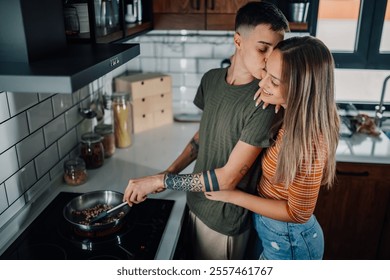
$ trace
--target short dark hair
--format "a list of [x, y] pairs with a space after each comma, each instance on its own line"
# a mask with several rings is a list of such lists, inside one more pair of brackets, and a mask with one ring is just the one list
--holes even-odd
[[289, 31], [289, 25], [287, 20], [285, 16], [279, 8], [275, 5], [271, 3], [262, 1], [257, 1], [255, 2], [249, 2], [241, 7], [237, 12], [235, 22], [235, 30], [237, 31], [239, 27], [244, 26], [253, 27], [253, 28], [261, 24], [270, 24], [273, 31]]

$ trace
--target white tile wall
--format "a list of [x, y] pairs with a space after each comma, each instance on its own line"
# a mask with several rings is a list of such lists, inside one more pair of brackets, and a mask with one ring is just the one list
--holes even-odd
[[7, 149], [21, 140], [28, 135], [28, 127], [27, 118], [25, 113], [22, 113], [0, 124], [0, 135], [3, 135], [0, 138], [0, 153], [4, 152]]
[[[83, 120], [78, 108], [87, 106], [96, 94], [94, 90], [101, 90], [107, 85], [111, 87], [113, 75], [119, 75], [113, 71], [89, 85], [71, 94], [37, 93], [24, 93], [4, 92], [0, 91], [0, 162], [8, 164], [2, 164], [0, 170], [0, 228], [34, 197], [39, 195], [49, 187], [51, 182], [55, 180], [62, 180], [63, 164], [66, 159], [79, 155], [79, 135], [78, 128]], [[124, 72], [127, 66], [123, 66], [119, 71]]]

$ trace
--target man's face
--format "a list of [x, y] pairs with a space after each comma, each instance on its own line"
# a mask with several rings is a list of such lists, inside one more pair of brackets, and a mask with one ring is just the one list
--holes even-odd
[[279, 41], [283, 40], [284, 36], [284, 31], [277, 32], [273, 31], [268, 24], [263, 24], [256, 26], [253, 30], [245, 29], [239, 34], [240, 44], [238, 50], [242, 60], [249, 73], [257, 79], [261, 79], [261, 71], [264, 69], [266, 60], [270, 55], [273, 49]]

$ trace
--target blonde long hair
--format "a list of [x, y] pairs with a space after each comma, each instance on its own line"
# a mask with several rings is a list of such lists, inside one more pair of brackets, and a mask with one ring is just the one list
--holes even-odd
[[287, 186], [293, 181], [300, 166], [304, 163], [307, 167], [306, 172], [314, 172], [314, 159], [326, 159], [322, 180], [322, 185], [331, 186], [334, 181], [336, 165], [336, 151], [338, 143], [340, 122], [335, 101], [334, 90], [334, 60], [329, 50], [319, 39], [309, 36], [290, 38], [280, 42], [276, 47], [282, 54], [282, 80], [286, 82], [288, 90], [285, 97], [287, 101], [287, 109], [285, 113], [283, 124], [285, 131], [281, 149], [279, 154], [275, 180], [283, 183]]

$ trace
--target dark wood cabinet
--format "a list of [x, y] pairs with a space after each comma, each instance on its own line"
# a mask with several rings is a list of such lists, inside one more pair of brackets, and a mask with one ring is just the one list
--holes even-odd
[[[66, 18], [67, 8], [72, 7], [72, 8], [77, 7], [80, 26], [86, 25], [86, 28], [83, 29], [88, 31], [75, 34], [67, 34], [67, 40], [71, 43], [107, 43], [118, 42], [129, 39], [149, 31], [153, 29], [152, 18], [152, 13], [151, 0], [142, 0], [142, 21], [137, 21], [133, 23], [126, 23], [125, 16], [127, 12], [127, 5], [133, 3], [133, 0], [102, 0], [98, 1], [92, 0], [73, 0], [67, 1], [63, 0], [64, 6], [64, 15]], [[101, 12], [109, 13], [109, 7], [112, 14], [111, 15], [115, 22], [107, 26], [101, 22], [104, 20]], [[103, 4], [106, 7], [102, 8]]]
[[315, 214], [323, 229], [325, 238], [325, 259], [346, 259], [350, 260], [363, 259], [390, 259], [390, 178], [389, 165], [375, 164], [343, 163], [338, 161], [337, 166], [337, 176], [335, 185], [329, 190], [321, 189], [315, 211]]
[[[234, 1], [214, 0], [183, 0], [179, 1], [169, 0], [153, 0], [153, 11], [154, 29], [160, 29], [179, 30], [183, 29], [196, 30], [234, 30], [235, 16], [238, 9], [251, 0], [238, 0]], [[306, 22], [298, 23], [294, 22], [290, 22], [290, 29], [293, 31], [312, 32], [313, 28], [309, 30], [309, 24]], [[318, 8], [318, 0], [315, 0], [308, 18], [308, 22], [311, 22], [312, 16], [313, 14], [316, 19]], [[274, 1], [287, 16], [287, 1]]]

